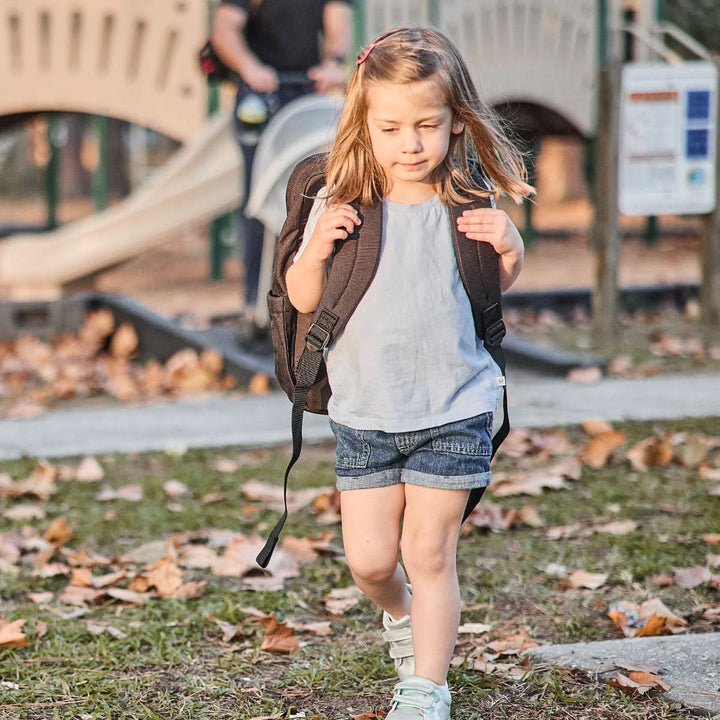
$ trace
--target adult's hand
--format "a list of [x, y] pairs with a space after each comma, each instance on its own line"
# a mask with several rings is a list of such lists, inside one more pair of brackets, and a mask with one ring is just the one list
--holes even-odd
[[278, 76], [276, 70], [270, 66], [257, 62], [246, 63], [240, 74], [244, 82], [253, 90], [261, 93], [277, 91], [279, 85]]
[[315, 91], [319, 93], [324, 93], [343, 88], [345, 81], [345, 72], [342, 66], [333, 60], [328, 60], [319, 65], [313, 67], [308, 70], [308, 77], [315, 83]]

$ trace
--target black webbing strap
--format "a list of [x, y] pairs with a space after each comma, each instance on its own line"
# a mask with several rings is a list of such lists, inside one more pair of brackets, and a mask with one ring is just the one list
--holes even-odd
[[332, 332], [337, 322], [337, 316], [323, 308], [319, 313], [315, 321], [311, 326], [306, 337], [306, 345], [298, 362], [291, 414], [291, 423], [293, 450], [291, 458], [285, 471], [283, 493], [284, 511], [269, 536], [263, 548], [257, 556], [256, 561], [260, 567], [265, 568], [269, 563], [288, 515], [287, 496], [289, 473], [301, 454], [303, 417], [309, 391], [315, 383], [323, 360], [323, 352], [332, 337]]

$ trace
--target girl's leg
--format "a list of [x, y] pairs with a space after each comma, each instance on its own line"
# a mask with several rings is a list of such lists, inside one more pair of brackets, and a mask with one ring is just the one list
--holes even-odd
[[439, 489], [407, 484], [405, 488], [406, 505], [403, 522], [402, 543], [402, 557], [413, 587], [411, 618], [415, 659], [415, 674], [441, 685], [445, 683], [456, 640], [460, 617], [460, 595], [456, 569], [456, 550], [462, 518], [469, 491]]
[[385, 487], [341, 491], [341, 509], [344, 550], [354, 579], [360, 589], [378, 606], [395, 618], [400, 618], [410, 612], [410, 596], [407, 590], [405, 573], [398, 561], [399, 551], [400, 523], [405, 503], [404, 484], [399, 483]]

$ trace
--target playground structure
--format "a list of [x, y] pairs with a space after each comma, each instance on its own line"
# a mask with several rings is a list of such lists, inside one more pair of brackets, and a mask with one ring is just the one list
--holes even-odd
[[[208, 120], [206, 81], [197, 68], [196, 56], [207, 35], [208, 7], [206, 0], [52, 0], [0, 0], [0, 36], [4, 38], [0, 55], [0, 116], [50, 111], [71, 111], [112, 116], [154, 129], [185, 144], [174, 157], [143, 186], [114, 207], [51, 232], [11, 236], [0, 242], [0, 288], [13, 298], [58, 298], [66, 285], [140, 253], [191, 226], [236, 208], [246, 191], [240, 180], [241, 159], [232, 137], [227, 113]], [[598, 31], [601, 7], [618, 19], [628, 2], [614, 0], [364, 0], [358, 9], [358, 39], [364, 43], [382, 30], [402, 24], [436, 24], [458, 44], [487, 102], [508, 109], [509, 115], [535, 134], [572, 134], [585, 138], [594, 137], [596, 84], [601, 44], [606, 41]], [[315, 135], [300, 139], [292, 151], [269, 153], [274, 162], [259, 160], [253, 182], [259, 190], [250, 197], [250, 208], [276, 232], [284, 198], [278, 189], [298, 158], [326, 144], [339, 106], [331, 102], [326, 107], [324, 127]], [[654, 0], [634, 0], [637, 32], [651, 37], [655, 29]]]

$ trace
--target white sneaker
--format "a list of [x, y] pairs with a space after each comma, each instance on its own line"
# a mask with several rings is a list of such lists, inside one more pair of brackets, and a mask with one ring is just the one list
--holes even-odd
[[[394, 662], [397, 675], [401, 681], [405, 680], [414, 675], [414, 655], [410, 615], [407, 615], [395, 621], [388, 613], [383, 612], [383, 625], [385, 629], [382, 637], [389, 645], [389, 653]], [[409, 584], [408, 589], [411, 593], [411, 588]]]
[[440, 686], [429, 680], [417, 676], [413, 676], [395, 685], [391, 708], [385, 720], [450, 720], [451, 697], [447, 685]]

